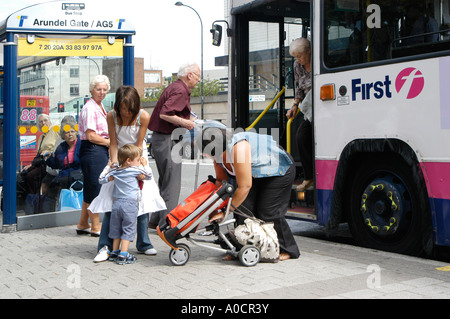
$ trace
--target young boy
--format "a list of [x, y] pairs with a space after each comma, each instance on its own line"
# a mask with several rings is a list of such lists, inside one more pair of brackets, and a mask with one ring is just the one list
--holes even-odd
[[130, 144], [126, 144], [118, 150], [118, 156], [119, 168], [111, 169], [109, 164], [104, 170], [99, 178], [99, 183], [103, 184], [108, 182], [114, 180], [113, 199], [109, 237], [113, 239], [113, 250], [110, 255], [110, 260], [115, 261], [119, 264], [127, 264], [137, 262], [137, 258], [128, 252], [130, 242], [133, 241], [136, 233], [136, 222], [138, 214], [140, 191], [139, 181], [146, 179], [151, 179], [151, 173], [138, 167], [141, 163], [145, 169], [146, 165], [146, 159], [142, 157], [142, 150], [135, 145]]

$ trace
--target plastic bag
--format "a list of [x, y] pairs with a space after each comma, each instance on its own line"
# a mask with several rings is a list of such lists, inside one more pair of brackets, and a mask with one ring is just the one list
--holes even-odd
[[58, 211], [76, 210], [81, 209], [83, 200], [83, 190], [74, 190], [73, 187], [76, 183], [81, 183], [80, 181], [76, 181], [71, 185], [69, 189], [62, 189], [60, 193], [58, 209]]

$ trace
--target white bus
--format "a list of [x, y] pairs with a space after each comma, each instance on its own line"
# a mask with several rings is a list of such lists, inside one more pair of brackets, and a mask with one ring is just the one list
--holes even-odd
[[230, 85], [229, 89], [230, 115], [233, 127], [248, 127], [269, 102], [251, 102], [248, 96], [265, 95], [267, 101], [285, 88], [284, 93], [254, 128], [276, 129], [280, 132], [281, 144], [290, 149], [299, 166], [298, 156], [294, 140], [296, 127], [302, 119], [301, 114], [292, 124], [291, 135], [285, 134], [288, 125], [285, 111], [291, 107], [294, 94], [292, 70], [294, 58], [289, 55], [289, 45], [295, 38], [308, 37], [312, 42], [314, 177], [315, 190], [295, 197], [292, 208], [286, 213], [289, 217], [312, 220], [332, 231], [341, 223], [348, 223], [353, 236], [358, 244], [378, 249], [416, 255], [432, 252], [435, 246], [450, 246], [450, 0], [334, 0], [312, 1], [280, 0], [230, 0], [229, 22], [232, 34], [229, 40], [229, 54], [222, 62], [230, 66]]

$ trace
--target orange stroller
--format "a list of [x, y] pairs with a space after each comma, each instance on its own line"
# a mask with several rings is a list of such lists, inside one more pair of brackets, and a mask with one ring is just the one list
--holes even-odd
[[[231, 198], [234, 192], [234, 187], [230, 184], [225, 182], [219, 187], [216, 186], [213, 178], [209, 176], [209, 179], [198, 187], [194, 192], [167, 215], [165, 224], [157, 227], [157, 231], [162, 240], [172, 248], [169, 254], [169, 258], [172, 264], [178, 266], [184, 265], [188, 262], [191, 252], [189, 245], [176, 242], [184, 238], [189, 242], [197, 246], [225, 253], [239, 258], [242, 264], [246, 266], [254, 266], [260, 261], [260, 252], [258, 248], [252, 245], [246, 245], [239, 250], [232, 243], [227, 235], [222, 232], [221, 227], [234, 224], [235, 218], [226, 220], [230, 212]], [[224, 210], [225, 216], [221, 222], [215, 221], [200, 230], [199, 225], [207, 219], [209, 215], [218, 210]], [[210, 231], [219, 238], [216, 240], [194, 239], [190, 237], [190, 234], [203, 232], [204, 231]], [[209, 244], [221, 245], [221, 248]]]

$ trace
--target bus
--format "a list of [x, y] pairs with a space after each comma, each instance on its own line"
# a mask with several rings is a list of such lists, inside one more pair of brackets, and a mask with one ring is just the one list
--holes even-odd
[[[286, 217], [313, 221], [332, 231], [342, 223], [348, 223], [352, 235], [358, 245], [388, 251], [419, 256], [433, 253], [437, 246], [450, 246], [450, 0], [323, 0], [319, 1], [287, 0], [229, 0], [229, 27], [231, 31], [228, 56], [223, 57], [224, 65], [229, 65], [229, 117], [234, 128], [246, 128], [250, 126], [261, 132], [277, 132], [281, 145], [292, 152], [301, 177], [301, 167], [294, 140], [296, 128], [303, 119], [301, 114], [291, 123], [286, 117], [286, 111], [292, 106], [295, 87], [292, 76], [294, 59], [289, 53], [289, 45], [295, 38], [308, 37], [312, 45], [312, 77], [314, 173], [314, 190], [295, 194]], [[270, 109], [264, 108], [274, 96], [280, 96]], [[256, 125], [254, 120], [264, 109], [265, 115]], [[255, 79], [264, 79], [264, 85]], [[252, 96], [260, 97], [256, 103]]]
[[19, 119], [19, 123], [20, 143], [19, 141], [20, 156], [19, 169], [21, 169], [25, 166], [31, 164], [31, 163], [37, 154], [38, 145], [37, 145], [39, 138], [42, 133], [38, 128], [38, 116], [43, 113], [48, 115], [50, 110], [49, 107], [49, 96], [24, 95], [20, 95]]

